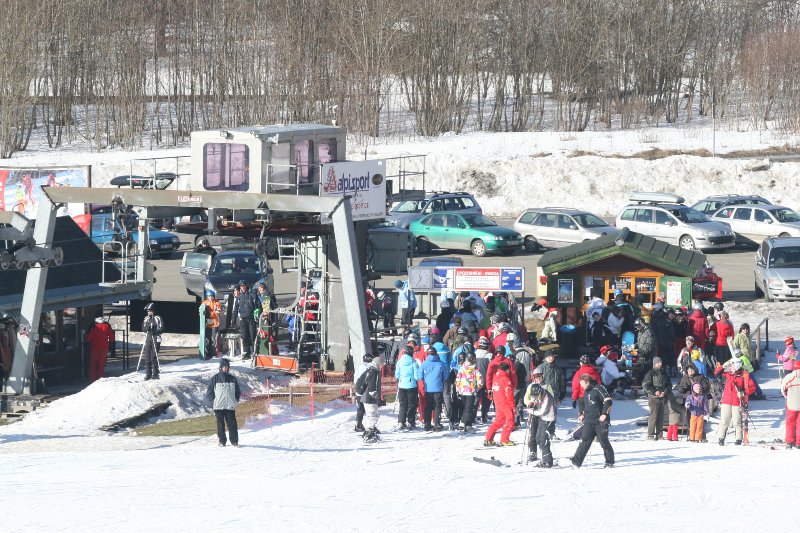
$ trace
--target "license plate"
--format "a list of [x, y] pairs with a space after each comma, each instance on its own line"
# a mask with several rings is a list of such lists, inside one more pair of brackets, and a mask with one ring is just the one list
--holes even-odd
[[800, 296], [800, 290], [792, 290], [791, 293], [792, 296]]
[[168, 244], [163, 244], [159, 246], [161, 247], [159, 248], [164, 249], [172, 249], [172, 245]]

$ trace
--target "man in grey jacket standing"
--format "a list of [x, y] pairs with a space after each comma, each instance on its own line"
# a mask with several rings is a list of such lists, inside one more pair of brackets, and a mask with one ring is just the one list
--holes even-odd
[[234, 447], [238, 447], [238, 430], [236, 418], [236, 406], [240, 398], [240, 388], [237, 379], [229, 373], [230, 363], [228, 359], [222, 358], [219, 365], [219, 372], [212, 377], [207, 390], [207, 396], [212, 405], [216, 418], [219, 446], [224, 447], [226, 443], [225, 424], [227, 424], [231, 443]]

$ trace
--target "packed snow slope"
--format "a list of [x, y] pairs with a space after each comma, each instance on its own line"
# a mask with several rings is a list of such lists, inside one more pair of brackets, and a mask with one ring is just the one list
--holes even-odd
[[[644, 399], [615, 401], [611, 434], [617, 462], [614, 470], [604, 469], [601, 449], [595, 444], [582, 469], [562, 468], [545, 471], [519, 464], [522, 447], [483, 450], [481, 432], [470, 435], [394, 432], [392, 405], [381, 409], [382, 442], [367, 447], [353, 431], [354, 407], [337, 402], [317, 410], [312, 422], [307, 411], [272, 405], [272, 416], [249, 420], [240, 433], [241, 448], [217, 447], [216, 437], [144, 438], [131, 433], [105, 434], [99, 426], [135, 413], [155, 401], [166, 398], [174, 404], [161, 419], [168, 420], [207, 412], [203, 385], [216, 369], [216, 363], [191, 360], [162, 366], [162, 380], [144, 382], [142, 374], [100, 380], [76, 395], [60, 400], [23, 420], [0, 428], [0, 451], [5, 474], [0, 490], [2, 501], [25, 503], [3, 517], [3, 531], [455, 531], [489, 530], [496, 531], [673, 531], [690, 527], [693, 531], [789, 531], [797, 529], [790, 502], [797, 489], [794, 467], [800, 464], [800, 451], [756, 446], [732, 446], [732, 432], [725, 447], [718, 446], [711, 432], [708, 444], [643, 440], [645, 430], [634, 423], [648, 413]], [[752, 401], [751, 442], [783, 438], [783, 402], [779, 399], [775, 352], [770, 352], [757, 376], [770, 401]], [[796, 334], [796, 304], [730, 303], [726, 305], [736, 325], [746, 320], [754, 326], [769, 314], [771, 347], [776, 349], [785, 334]], [[233, 370], [247, 392], [263, 390], [266, 376], [236, 361]], [[576, 412], [566, 400], [559, 409], [558, 435], [576, 426]], [[565, 465], [578, 443], [554, 443], [554, 456]], [[473, 457], [494, 457], [510, 465], [507, 469], [474, 462]], [[512, 433], [512, 440], [523, 441], [524, 430]]]

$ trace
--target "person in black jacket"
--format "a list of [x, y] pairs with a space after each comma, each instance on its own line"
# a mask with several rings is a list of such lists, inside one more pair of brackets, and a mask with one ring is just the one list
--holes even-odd
[[[647, 436], [648, 440], [657, 440], [662, 437], [663, 425], [664, 408], [674, 402], [674, 396], [672, 390], [672, 383], [667, 373], [663, 368], [663, 363], [660, 357], [653, 357], [653, 367], [645, 376], [642, 382], [642, 387], [648, 397], [648, 404], [650, 411], [650, 415], [648, 419], [648, 431]], [[668, 436], [669, 440], [673, 440], [672, 435], [673, 428], [670, 426]], [[675, 430], [677, 441], [677, 424]]]
[[379, 417], [379, 408], [382, 400], [381, 393], [381, 368], [383, 365], [383, 358], [380, 356], [375, 356], [371, 361], [362, 375], [359, 379], [359, 381], [363, 380], [363, 385], [356, 383], [357, 391], [361, 390], [361, 399], [365, 412], [364, 418], [366, 430], [363, 435], [364, 442], [373, 443], [378, 441], [379, 432], [377, 428], [377, 424]]
[[610, 411], [613, 403], [610, 395], [602, 385], [595, 382], [589, 374], [583, 374], [579, 379], [579, 384], [584, 390], [584, 396], [585, 412], [577, 418], [583, 425], [581, 432], [581, 441], [574, 455], [570, 460], [575, 467], [580, 467], [596, 436], [604, 452], [605, 463], [604, 467], [608, 468], [613, 467], [615, 462], [614, 451], [609, 441], [608, 435], [610, 420]]
[[238, 447], [238, 429], [235, 410], [241, 394], [239, 384], [235, 377], [229, 374], [230, 364], [229, 359], [221, 358], [219, 366], [219, 372], [213, 376], [208, 386], [206, 396], [211, 403], [216, 417], [218, 441], [221, 447], [226, 445], [225, 423], [227, 425], [231, 443], [234, 447]]
[[239, 320], [240, 333], [243, 341], [243, 359], [250, 359], [254, 348], [254, 344], [257, 339], [257, 331], [254, 313], [255, 309], [260, 307], [258, 300], [253, 293], [249, 291], [248, 287], [245, 280], [240, 280], [238, 284], [239, 286], [239, 292], [236, 298], [236, 307]]
[[147, 315], [143, 321], [142, 331], [146, 334], [143, 350], [143, 355], [146, 366], [146, 371], [145, 380], [155, 379], [159, 379], [159, 369], [158, 352], [160, 351], [161, 337], [163, 330], [163, 319], [155, 313], [154, 303], [149, 303], [145, 308]]

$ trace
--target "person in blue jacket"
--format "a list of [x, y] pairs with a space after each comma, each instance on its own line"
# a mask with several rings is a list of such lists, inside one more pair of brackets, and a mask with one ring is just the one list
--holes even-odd
[[398, 303], [402, 313], [401, 324], [406, 325], [412, 325], [414, 315], [415, 315], [417, 304], [415, 292], [409, 288], [409, 284], [408, 281], [396, 280], [395, 285], [399, 293]]
[[[439, 359], [436, 349], [432, 346], [429, 346], [426, 351], [427, 357], [421, 368], [421, 380], [423, 381], [425, 393], [425, 410], [424, 415], [425, 431], [431, 431], [433, 430], [440, 431], [444, 428], [441, 424], [441, 416], [443, 400], [443, 393], [449, 372], [449, 368]], [[433, 425], [431, 425], [431, 420], [433, 416]]]
[[416, 414], [418, 402], [418, 382], [421, 378], [421, 370], [417, 362], [413, 357], [413, 348], [410, 346], [405, 346], [403, 355], [397, 361], [395, 372], [395, 376], [398, 380], [398, 392], [399, 410], [398, 421], [400, 425], [399, 430], [415, 429], [416, 425]]

